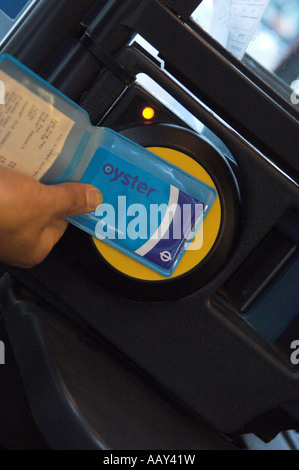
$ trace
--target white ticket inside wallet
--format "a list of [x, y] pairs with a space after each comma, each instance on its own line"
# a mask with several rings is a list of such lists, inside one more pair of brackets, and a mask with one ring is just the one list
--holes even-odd
[[38, 180], [49, 170], [59, 155], [74, 125], [74, 121], [24, 86], [2, 71], [0, 71], [0, 82], [3, 92], [3, 104], [0, 104], [0, 168], [16, 170], [33, 177]]

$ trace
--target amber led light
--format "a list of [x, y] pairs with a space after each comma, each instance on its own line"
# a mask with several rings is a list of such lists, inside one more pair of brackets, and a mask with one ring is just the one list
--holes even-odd
[[144, 119], [149, 120], [153, 119], [155, 115], [155, 112], [153, 108], [149, 107], [145, 107], [142, 112], [142, 115]]

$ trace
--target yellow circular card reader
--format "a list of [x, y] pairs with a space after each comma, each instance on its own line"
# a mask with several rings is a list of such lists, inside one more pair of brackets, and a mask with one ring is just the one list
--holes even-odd
[[[195, 250], [191, 249], [187, 250], [175, 271], [168, 280], [182, 275], [196, 267], [206, 256], [210, 251], [216, 240], [219, 232], [221, 221], [221, 207], [219, 198], [218, 196], [205, 220], [201, 231], [202, 243], [200, 248]], [[142, 280], [153, 281], [164, 281], [165, 277], [158, 273], [132, 259], [110, 246], [101, 241], [94, 238], [93, 241], [97, 249], [102, 256], [111, 266], [128, 276]], [[205, 169], [197, 162], [189, 156], [171, 148], [159, 147], [150, 147], [147, 149], [156, 154], [212, 187], [217, 189], [212, 179]]]
[[235, 240], [239, 217], [239, 191], [234, 173], [227, 160], [214, 145], [194, 132], [181, 127], [167, 124], [150, 124], [134, 127], [121, 131], [123, 135], [173, 164], [217, 190], [217, 198], [205, 219], [202, 228], [202, 244], [198, 250], [191, 249], [192, 243], [183, 256], [172, 276], [166, 278], [101, 241], [88, 236], [80, 231], [76, 231], [76, 257], [88, 275], [97, 282], [118, 295], [138, 301], [167, 301], [181, 298], [205, 286], [210, 279], [216, 275], [227, 259]]

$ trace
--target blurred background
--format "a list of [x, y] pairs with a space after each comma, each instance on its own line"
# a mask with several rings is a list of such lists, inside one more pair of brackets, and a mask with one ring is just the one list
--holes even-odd
[[[288, 85], [295, 89], [296, 85], [295, 81], [299, 79], [299, 0], [271, 0], [270, 2], [262, 0], [254, 0], [250, 2], [245, 2], [241, 0], [203, 0], [192, 16], [193, 19], [216, 39], [229, 49], [227, 39], [224, 39], [224, 32], [218, 31], [223, 28], [230, 32], [234, 32], [235, 25], [232, 18], [228, 19], [229, 15], [236, 15], [235, 20], [244, 33], [253, 34], [246, 51], [249, 56], [270, 72], [272, 72], [282, 79]], [[251, 10], [256, 12], [258, 17], [259, 11], [263, 13], [260, 23], [255, 31], [249, 31], [248, 16], [246, 24], [242, 13], [247, 13], [245, 9], [245, 4], [250, 4]], [[243, 56], [238, 58], [243, 60]]]

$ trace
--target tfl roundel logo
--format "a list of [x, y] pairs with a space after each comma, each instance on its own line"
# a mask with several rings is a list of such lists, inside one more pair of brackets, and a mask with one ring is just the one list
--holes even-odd
[[165, 252], [161, 252], [160, 255], [161, 260], [166, 263], [170, 261], [172, 261], [172, 257], [170, 252], [168, 251], [163, 251]]

